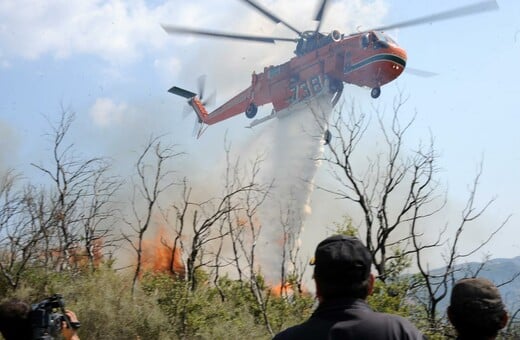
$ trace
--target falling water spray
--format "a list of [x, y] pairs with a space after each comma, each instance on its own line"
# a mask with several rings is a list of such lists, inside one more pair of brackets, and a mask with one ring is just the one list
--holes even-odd
[[280, 118], [264, 132], [257, 142], [269, 145], [263, 174], [266, 179], [274, 179], [274, 185], [270, 198], [263, 207], [261, 218], [262, 223], [261, 246], [264, 251], [259, 252], [259, 259], [269, 279], [278, 280], [282, 266], [282, 252], [288, 248], [293, 249], [299, 247], [299, 236], [302, 232], [305, 221], [312, 211], [311, 206], [311, 196], [314, 178], [319, 166], [319, 159], [323, 151], [323, 134], [327, 128], [328, 120], [332, 111], [331, 93], [325, 93], [310, 100], [294, 106]]

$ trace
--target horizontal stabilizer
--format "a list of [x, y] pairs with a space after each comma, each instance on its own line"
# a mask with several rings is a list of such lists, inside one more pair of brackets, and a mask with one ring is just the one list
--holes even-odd
[[196, 96], [196, 93], [174, 86], [167, 91], [170, 92], [170, 93], [184, 97], [188, 99], [190, 99]]

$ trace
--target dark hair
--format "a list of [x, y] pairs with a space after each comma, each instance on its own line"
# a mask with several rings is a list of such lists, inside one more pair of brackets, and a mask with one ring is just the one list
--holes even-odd
[[369, 275], [366, 276], [359, 273], [351, 273], [353, 274], [339, 279], [335, 279], [333, 280], [321, 277], [318, 275], [313, 275], [321, 297], [326, 300], [330, 299], [345, 298], [354, 298], [365, 299], [368, 295], [369, 279]]
[[449, 306], [450, 320], [452, 324], [460, 335], [462, 335], [476, 339], [483, 338], [496, 337], [501, 328], [503, 328], [503, 319], [507, 313], [504, 308], [486, 310], [479, 313], [474, 313], [466, 308], [457, 306]]
[[30, 340], [32, 336], [30, 314], [31, 306], [27, 303], [17, 299], [10, 299], [0, 304], [0, 331], [6, 340]]

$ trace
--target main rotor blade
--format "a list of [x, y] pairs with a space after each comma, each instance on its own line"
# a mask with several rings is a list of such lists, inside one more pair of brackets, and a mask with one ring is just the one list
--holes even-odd
[[413, 68], [406, 66], [405, 71], [406, 72], [413, 75], [421, 77], [431, 77], [439, 75], [436, 73], [424, 70]]
[[292, 38], [270, 37], [264, 37], [229, 33], [213, 31], [196, 29], [187, 28], [179, 27], [168, 25], [160, 24], [166, 32], [170, 34], [174, 34], [176, 33], [197, 35], [231, 39], [253, 41], [267, 43], [274, 43], [277, 41], [282, 41], [297, 42], [297, 39]]
[[317, 27], [315, 31], [318, 32], [321, 26], [322, 20], [325, 10], [327, 4], [327, 0], [323, 0], [319, 8], [315, 18], [315, 21], [318, 21], [318, 23]]
[[426, 16], [390, 25], [386, 26], [379, 27], [374, 29], [364, 31], [362, 32], [375, 31], [383, 31], [395, 28], [400, 28], [412, 26], [455, 18], [479, 13], [498, 9], [499, 8], [496, 0], [487, 0], [482, 2], [469, 5], [431, 15]]
[[287, 22], [281, 19], [274, 14], [269, 11], [258, 4], [251, 0], [241, 0], [246, 2], [253, 7], [263, 14], [268, 18], [274, 22], [278, 24], [279, 23], [281, 23], [296, 33], [300, 36], [304, 33], [295, 28]]

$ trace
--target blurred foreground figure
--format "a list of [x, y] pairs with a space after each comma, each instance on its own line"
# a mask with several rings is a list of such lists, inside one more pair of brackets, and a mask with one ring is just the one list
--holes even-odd
[[[53, 339], [58, 337], [47, 335], [41, 335], [36, 326], [41, 320], [40, 318], [41, 314], [36, 313], [33, 307], [26, 302], [16, 299], [10, 299], [0, 304], [0, 332], [5, 340], [22, 340], [45, 339]], [[77, 334], [77, 328], [71, 327], [70, 324], [79, 326], [79, 322], [74, 312], [66, 309], [65, 313], [68, 318], [68, 323], [59, 319], [54, 319], [60, 322], [59, 326], [55, 324], [54, 328], [59, 330], [58, 338], [60, 335], [66, 340], [81, 340]], [[52, 327], [52, 325], [47, 326]]]
[[457, 339], [460, 340], [470, 339], [475, 340], [484, 340], [495, 339], [501, 329], [505, 327], [508, 321], [508, 314], [506, 310], [497, 287], [493, 283], [486, 279], [482, 278], [470, 278], [460, 280], [454, 285], [448, 310], [448, 316], [450, 321], [456, 330], [458, 335]]
[[368, 295], [372, 293], [375, 279], [371, 271], [372, 258], [367, 248], [357, 238], [340, 235], [336, 235], [328, 238], [319, 243], [315, 252], [315, 256], [311, 263], [314, 267], [314, 277], [319, 305], [308, 321], [299, 325], [289, 328], [275, 336], [274, 340], [296, 339], [300, 340], [311, 339], [315, 340], [326, 339], [355, 339], [390, 340], [425, 339], [418, 329], [406, 319], [396, 315], [374, 312], [365, 301]]

